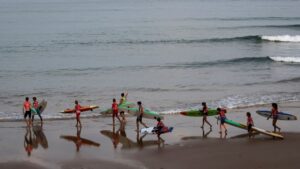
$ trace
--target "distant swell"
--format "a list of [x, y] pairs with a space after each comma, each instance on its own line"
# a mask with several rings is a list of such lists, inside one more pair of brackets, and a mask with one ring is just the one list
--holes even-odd
[[263, 43], [264, 41], [285, 42], [300, 42], [300, 35], [290, 36], [292, 35], [285, 35], [269, 36], [251, 35], [247, 35], [249, 36], [228, 37], [220, 38], [198, 39], [169, 39], [147, 40], [128, 40], [106, 41], [99, 41], [101, 40], [89, 41], [86, 42], [82, 41], [78, 42], [68, 41], [55, 41], [51, 42], [57, 45], [62, 45], [64, 46], [73, 45], [87, 46], [104, 45], [118, 44], [123, 45], [140, 45], [171, 44], [187, 44], [208, 43], [219, 43], [234, 42], [238, 42], [259, 43]]
[[261, 42], [261, 37], [257, 35], [253, 35], [248, 36], [235, 37], [225, 38], [220, 38], [200, 39], [170, 39], [150, 40], [129, 40], [109, 41], [100, 41], [96, 40], [96, 41], [83, 42], [79, 42], [59, 41], [53, 41], [54, 44], [59, 45], [82, 45], [89, 46], [106, 44], [107, 45], [112, 44], [131, 45], [143, 45], [162, 44], [185, 44], [204, 43], [215, 43], [234, 42], [244, 42], [242, 41], [249, 42]]
[[281, 42], [300, 42], [300, 35], [290, 36], [292, 35], [280, 35], [276, 36], [262, 36], [261, 39], [264, 40], [268, 41]]

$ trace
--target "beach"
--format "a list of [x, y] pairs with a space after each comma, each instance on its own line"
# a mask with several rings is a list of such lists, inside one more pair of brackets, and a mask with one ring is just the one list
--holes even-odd
[[[278, 120], [278, 126], [284, 139], [275, 139], [267, 135], [255, 134], [253, 138], [249, 138], [246, 130], [228, 125], [228, 135], [220, 135], [216, 117], [211, 115], [207, 120], [213, 125], [211, 130], [207, 125], [201, 130], [202, 118], [183, 116], [178, 112], [202, 109], [202, 102], [215, 111], [218, 107], [227, 109], [226, 117], [240, 126], [247, 123], [246, 112], [251, 112], [256, 128], [273, 131], [272, 120], [254, 113], [258, 110], [271, 110], [271, 103], [278, 103], [279, 111], [300, 117], [300, 13], [298, 0], [171, 0], [25, 0], [0, 0], [0, 169], [31, 168], [54, 169], [135, 168], [140, 169], [225, 168], [298, 169], [300, 130], [300, 120]], [[141, 102], [147, 112], [157, 112], [162, 118], [165, 125], [173, 128], [173, 132], [162, 134], [160, 139], [154, 134], [143, 135], [137, 131], [135, 114], [137, 102]], [[111, 108], [113, 99], [120, 103], [121, 93], [129, 93], [125, 100], [134, 108], [126, 116], [127, 122], [120, 126], [118, 119], [114, 125], [110, 114], [105, 113]], [[43, 110], [43, 124], [36, 115], [32, 127], [25, 126], [23, 109], [29, 110], [30, 103], [23, 104], [27, 97], [32, 104], [35, 97]], [[73, 109], [75, 100], [82, 106], [95, 106], [93, 111], [81, 112], [82, 127], [76, 127], [75, 114], [63, 112], [68, 109]], [[156, 126], [158, 122], [153, 119], [146, 119], [146, 112], [143, 120], [149, 126]]]
[[[2, 122], [0, 125], [0, 132], [1, 136], [0, 143], [3, 148], [0, 154], [1, 158], [0, 167], [5, 168], [40, 168], [66, 169], [71, 168], [163, 168], [197, 168], [201, 167], [208, 168], [234, 168], [238, 167], [247, 168], [273, 168], [280, 169], [289, 168], [293, 169], [299, 167], [298, 160], [298, 153], [300, 137], [299, 121], [279, 121], [278, 124], [282, 129], [282, 134], [285, 140], [277, 139], [263, 135], [255, 135], [254, 138], [248, 138], [247, 131], [230, 126], [228, 126], [228, 136], [218, 134], [219, 130], [214, 117], [207, 118], [213, 125], [212, 131], [209, 131], [209, 127], [206, 125], [203, 131], [200, 127], [202, 117], [188, 117], [177, 114], [165, 116], [164, 123], [169, 126], [174, 126], [174, 132], [161, 135], [163, 141], [158, 142], [157, 136], [149, 134], [144, 137], [140, 134], [136, 134], [135, 117], [128, 116], [125, 130], [121, 129], [117, 121], [114, 128], [110, 117], [82, 118], [83, 128], [79, 131], [75, 126], [75, 119], [63, 120], [46, 120], [41, 128], [38, 119], [31, 130], [33, 147], [30, 157], [24, 147], [25, 138], [28, 130], [24, 122]], [[251, 111], [254, 119], [255, 126], [272, 131], [271, 121], [253, 112], [258, 109], [263, 109], [270, 105], [262, 105], [236, 109], [229, 109], [227, 117], [238, 122], [245, 123], [246, 119], [244, 112]], [[298, 111], [300, 106], [299, 102], [292, 102], [288, 103], [279, 103], [280, 108], [288, 112], [295, 112], [295, 115], [299, 117]], [[155, 120], [145, 119], [147, 125], [156, 125]], [[62, 138], [67, 136], [75, 138], [72, 140]], [[81, 141], [80, 145], [75, 140], [79, 137]]]

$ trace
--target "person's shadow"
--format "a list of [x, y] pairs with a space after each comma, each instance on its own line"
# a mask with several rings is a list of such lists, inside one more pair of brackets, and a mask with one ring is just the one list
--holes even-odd
[[60, 138], [74, 143], [76, 148], [76, 152], [79, 152], [81, 147], [82, 146], [84, 145], [85, 146], [100, 147], [100, 144], [96, 142], [81, 137], [81, 131], [82, 127], [76, 127], [77, 131], [76, 129], [76, 136], [68, 135], [61, 135]]

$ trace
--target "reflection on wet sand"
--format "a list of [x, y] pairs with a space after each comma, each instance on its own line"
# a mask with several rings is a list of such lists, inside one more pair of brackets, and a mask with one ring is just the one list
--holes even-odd
[[26, 132], [24, 136], [24, 143], [23, 143], [25, 151], [26, 151], [28, 156], [31, 156], [33, 149], [38, 149], [39, 145], [45, 149], [49, 148], [48, 147], [48, 142], [46, 137], [43, 131], [43, 130], [42, 126], [36, 125], [37, 126], [30, 127], [26, 127]]
[[[249, 137], [249, 134], [247, 133], [243, 134], [237, 135], [236, 136], [230, 137], [230, 139], [234, 139], [243, 138]], [[257, 132], [252, 132], [252, 137], [257, 136], [255, 135], [259, 135], [259, 133]]]
[[81, 127], [75, 127], [77, 128], [77, 132], [76, 136], [68, 135], [61, 135], [60, 138], [63, 139], [64, 139], [68, 141], [74, 142], [76, 147], [76, 151], [79, 152], [82, 145], [98, 147], [100, 147], [100, 144], [96, 142], [83, 138], [79, 135], [81, 135]]
[[120, 128], [117, 130], [115, 130], [115, 126], [113, 124], [113, 128], [111, 132], [111, 130], [101, 130], [100, 133], [105, 136], [111, 139], [113, 146], [116, 149], [118, 147], [119, 143], [122, 144], [121, 150], [122, 149], [128, 149], [139, 148], [141, 149], [145, 147], [157, 145], [158, 146], [162, 146], [160, 145], [164, 144], [164, 141], [154, 140], [147, 140], [145, 141], [143, 140], [147, 134], [145, 134], [141, 136], [140, 136], [138, 131], [137, 133], [136, 142], [135, 142], [128, 138], [126, 134], [125, 127], [126, 123], [122, 122], [120, 125]]
[[206, 133], [204, 129], [202, 129], [202, 136], [193, 136], [183, 137], [182, 140], [187, 140], [202, 139], [207, 139], [209, 134], [212, 132], [212, 129], [211, 129], [208, 131]]

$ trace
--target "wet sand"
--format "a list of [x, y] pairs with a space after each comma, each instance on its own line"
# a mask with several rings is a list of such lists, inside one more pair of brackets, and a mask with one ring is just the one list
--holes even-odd
[[[198, 168], [259, 168], [292, 169], [300, 167], [298, 161], [299, 155], [298, 151], [300, 147], [300, 121], [279, 121], [278, 125], [282, 127], [282, 133], [285, 138], [284, 140], [275, 140], [267, 136], [261, 135], [257, 135], [253, 138], [249, 139], [245, 131], [234, 127], [228, 126], [228, 135], [219, 137], [218, 128], [215, 117], [209, 117], [209, 121], [213, 124], [213, 130], [209, 131], [207, 125], [203, 131], [200, 127], [201, 123], [201, 118], [196, 118], [186, 117], [179, 115], [169, 115], [165, 117], [164, 123], [169, 126], [175, 126], [174, 131], [170, 134], [163, 134], [162, 137], [164, 141], [159, 143], [156, 135], [138, 135], [135, 131], [135, 117], [129, 117], [125, 128], [120, 127], [118, 123], [114, 128], [112, 124], [111, 118], [105, 117], [82, 119], [83, 127], [80, 129], [75, 127], [75, 120], [46, 121], [42, 127], [36, 122], [34, 128], [26, 128], [24, 122], [0, 122], [0, 143], [1, 147], [0, 156], [0, 168], [10, 168], [14, 169], [21, 168], [27, 169], [32, 168], [66, 169], [73, 168], [151, 168], [163, 169]], [[253, 112], [258, 109], [267, 109], [270, 105], [263, 105], [229, 110], [228, 118], [240, 122], [245, 122], [245, 112], [251, 111], [254, 119], [255, 125], [263, 129], [272, 130], [271, 122]], [[281, 111], [292, 112], [299, 118], [300, 103], [296, 102], [278, 104]], [[144, 119], [149, 126], [155, 125], [156, 121]], [[31, 147], [30, 153], [25, 150]]]
[[180, 169], [183, 168], [188, 169], [201, 168], [212, 169], [231, 168], [256, 169], [260, 168], [265, 169], [295, 169], [300, 168], [299, 158], [300, 140], [300, 134], [296, 133], [285, 133], [286, 140], [281, 141], [270, 138], [246, 139], [248, 138], [232, 139], [196, 139], [180, 146], [176, 145], [164, 148], [163, 150], [155, 152], [147, 150], [131, 156], [142, 162], [147, 168], [160, 169], [172, 169], [176, 168]]

